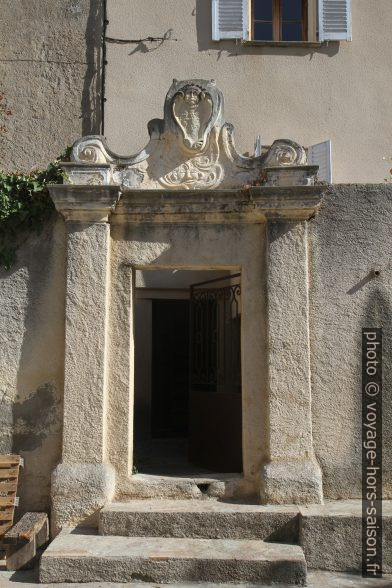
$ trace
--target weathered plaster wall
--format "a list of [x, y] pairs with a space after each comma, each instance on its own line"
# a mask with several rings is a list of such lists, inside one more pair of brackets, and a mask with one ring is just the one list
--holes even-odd
[[[101, 120], [102, 0], [4, 0], [1, 4], [0, 45], [0, 169], [28, 171], [34, 167], [44, 167], [80, 136], [100, 132]], [[64, 226], [61, 222], [48, 225], [42, 236], [29, 236], [18, 253], [18, 264], [9, 272], [0, 272], [0, 452], [21, 452], [26, 459], [18, 492], [21, 498], [21, 507], [17, 512], [18, 516], [26, 510], [48, 509], [50, 477], [53, 468], [60, 459], [64, 355], [64, 291], [65, 281]]]
[[1, 4], [0, 43], [0, 96], [4, 96], [0, 104], [0, 169], [29, 171], [33, 167], [45, 165], [59, 155], [81, 135], [99, 133], [101, 118], [102, 0], [3, 0]]
[[[107, 43], [107, 59], [105, 133], [112, 149], [123, 154], [138, 152], [148, 142], [147, 122], [162, 115], [162, 99], [173, 78], [215, 78], [225, 97], [226, 119], [235, 125], [236, 138], [241, 151], [253, 151], [255, 135], [260, 134], [265, 145], [278, 138], [288, 137], [306, 146], [328, 139], [333, 141], [334, 182], [382, 182], [389, 168], [383, 157], [390, 154], [392, 127], [390, 112], [390, 31], [392, 27], [392, 13], [390, 0], [353, 0], [353, 42], [331, 43], [320, 48], [258, 47], [242, 46], [234, 41], [211, 42], [211, 0], [108, 0], [108, 37], [136, 41], [130, 44]], [[140, 41], [150, 36], [167, 38], [160, 42]]]
[[[384, 498], [392, 498], [392, 374], [391, 363], [392, 301], [391, 254], [392, 232], [392, 187], [379, 185], [338, 186], [328, 191], [320, 214], [309, 223], [311, 271], [311, 349], [313, 432], [316, 454], [324, 474], [324, 491], [327, 498], [360, 498], [361, 491], [361, 329], [368, 327], [382, 327], [384, 335], [383, 368], [383, 428]], [[374, 269], [381, 271], [378, 278], [371, 273]]]
[[50, 474], [61, 456], [61, 433], [64, 357], [64, 299], [65, 277], [65, 239], [63, 222], [52, 222], [48, 224], [42, 234], [29, 236], [19, 250], [17, 264], [8, 272], [0, 271], [0, 453], [19, 452], [25, 459], [25, 467], [21, 472], [21, 482], [18, 489], [21, 505], [17, 512], [18, 517], [23, 511], [47, 509], [49, 505]]

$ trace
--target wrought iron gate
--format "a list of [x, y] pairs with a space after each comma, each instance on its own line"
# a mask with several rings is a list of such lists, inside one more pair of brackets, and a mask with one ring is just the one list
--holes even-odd
[[[191, 348], [190, 390], [195, 390], [215, 392], [241, 392], [241, 350], [240, 339], [241, 297], [240, 274], [229, 276], [192, 285], [190, 298], [191, 303], [190, 342]], [[229, 285], [217, 286], [223, 281], [229, 282]]]
[[194, 463], [218, 472], [236, 472], [242, 470], [242, 421], [241, 398], [241, 295], [240, 274], [237, 274], [192, 285], [190, 295], [190, 421], [189, 444], [190, 458]]

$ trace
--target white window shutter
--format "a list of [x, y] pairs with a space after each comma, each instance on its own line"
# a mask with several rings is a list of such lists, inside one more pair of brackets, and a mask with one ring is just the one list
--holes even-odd
[[248, 39], [248, 31], [249, 27], [248, 22], [248, 10], [249, 0], [212, 0], [212, 39], [216, 41], [223, 39]]
[[329, 182], [327, 183], [332, 183], [332, 151], [331, 140], [326, 141], [313, 145], [308, 148], [308, 161], [309, 165], [319, 165], [318, 178], [319, 180]]
[[319, 11], [318, 12], [319, 20], [318, 25], [320, 42], [329, 40], [333, 41], [339, 40], [352, 41], [352, 25], [351, 4], [351, 0], [318, 0]]

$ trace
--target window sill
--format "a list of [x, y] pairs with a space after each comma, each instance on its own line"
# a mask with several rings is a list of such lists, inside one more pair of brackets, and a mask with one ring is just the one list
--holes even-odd
[[241, 43], [248, 46], [260, 46], [283, 47], [296, 47], [315, 48], [319, 48], [323, 46], [328, 44], [327, 42], [295, 41], [291, 42], [287, 41], [281, 41], [277, 42], [273, 41], [251, 40], [242, 40]]

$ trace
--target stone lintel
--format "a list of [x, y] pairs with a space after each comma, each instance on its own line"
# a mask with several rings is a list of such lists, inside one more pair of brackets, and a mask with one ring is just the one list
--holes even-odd
[[120, 190], [119, 186], [99, 185], [73, 185], [64, 184], [60, 185], [49, 185], [49, 192], [57, 210], [64, 218], [67, 221], [87, 223], [106, 222], [115, 205], [119, 198]]
[[139, 190], [125, 191], [122, 195], [111, 218], [111, 222], [139, 223], [144, 222], [171, 223], [175, 222], [228, 223], [262, 223], [271, 220], [281, 220], [290, 221], [307, 220], [315, 215], [320, 208], [322, 195], [325, 190], [325, 186], [312, 186], [270, 187], [249, 187], [243, 190], [210, 190], [206, 191], [174, 190]]

